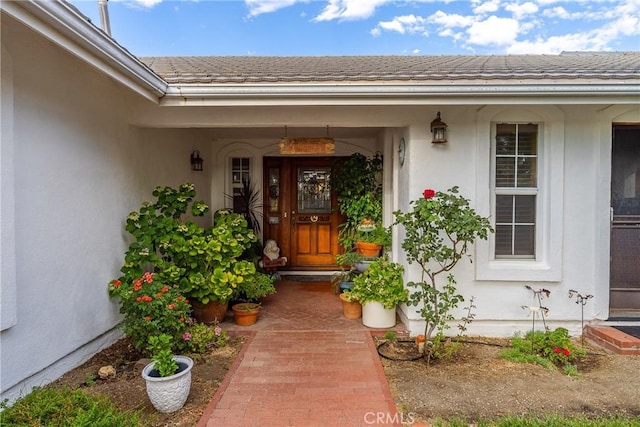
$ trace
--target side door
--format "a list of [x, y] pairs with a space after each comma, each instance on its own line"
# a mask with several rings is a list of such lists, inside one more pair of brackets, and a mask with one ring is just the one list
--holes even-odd
[[640, 125], [613, 125], [611, 206], [612, 212], [610, 258], [610, 307], [613, 315], [616, 311], [640, 310]]

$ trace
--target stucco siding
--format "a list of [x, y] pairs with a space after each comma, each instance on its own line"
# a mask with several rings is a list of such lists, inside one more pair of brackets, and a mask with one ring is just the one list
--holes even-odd
[[[128, 125], [129, 107], [137, 98], [110, 79], [2, 16], [3, 57], [12, 68], [3, 67], [3, 84], [7, 76], [12, 83], [13, 101], [9, 112], [3, 107], [3, 118], [12, 117], [13, 132], [11, 140], [3, 138], [3, 160], [12, 166], [15, 186], [12, 203], [15, 222], [15, 324], [1, 331], [1, 372], [2, 398], [12, 399], [34, 386], [46, 384], [80, 363], [121, 335], [115, 327], [120, 321], [117, 304], [108, 297], [107, 282], [116, 276], [121, 265], [128, 238], [124, 229], [125, 216], [150, 197], [155, 185], [174, 185], [201, 178], [189, 169], [189, 155], [192, 148], [188, 138], [159, 132], [146, 132]], [[3, 273], [2, 289], [12, 286]], [[201, 194], [206, 200], [209, 189], [205, 184]], [[3, 258], [3, 272], [12, 266]], [[3, 221], [3, 244], [7, 224]]]

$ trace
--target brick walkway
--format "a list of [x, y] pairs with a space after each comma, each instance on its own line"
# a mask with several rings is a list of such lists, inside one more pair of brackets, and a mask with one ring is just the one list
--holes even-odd
[[395, 425], [396, 409], [369, 329], [363, 326], [360, 320], [349, 320], [342, 317], [341, 301], [332, 293], [328, 282], [295, 282], [284, 280], [278, 283], [278, 293], [265, 299], [258, 323], [248, 327], [237, 327], [229, 314], [222, 326], [231, 332], [248, 332], [250, 336], [199, 423], [203, 427], [222, 426], [226, 427], [243, 426], [277, 427], [290, 426], [303, 427]]

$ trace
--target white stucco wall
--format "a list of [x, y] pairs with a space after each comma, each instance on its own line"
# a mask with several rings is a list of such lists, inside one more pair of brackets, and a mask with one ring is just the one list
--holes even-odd
[[[556, 192], [559, 186], [563, 188], [563, 196], [549, 199], [549, 218], [557, 217], [560, 209], [561, 224], [553, 229], [562, 231], [560, 236], [550, 233], [550, 253], [560, 253], [558, 279], [547, 279], [535, 270], [524, 270], [516, 281], [500, 278], [479, 280], [476, 269], [482, 254], [472, 249], [469, 253], [474, 263], [463, 260], [453, 270], [460, 292], [467, 301], [459, 306], [465, 308], [470, 297], [475, 297], [476, 319], [467, 331], [469, 335], [511, 336], [514, 332], [530, 330], [531, 315], [522, 309], [521, 305], [538, 305], [525, 285], [536, 289], [545, 288], [551, 290], [551, 297], [543, 302], [550, 309], [547, 321], [551, 327], [564, 326], [574, 334], [580, 334], [580, 306], [567, 297], [572, 288], [584, 295], [589, 294], [596, 296], [584, 307], [585, 321], [607, 320], [609, 293], [609, 222], [611, 127], [613, 122], [639, 123], [640, 110], [637, 106], [617, 107], [613, 111], [598, 105], [572, 106], [558, 105], [536, 107], [492, 106], [497, 112], [501, 108], [513, 112], [530, 109], [533, 115], [548, 117], [543, 135], [552, 144], [563, 143], [562, 152], [557, 151], [557, 145], [541, 145], [541, 155], [547, 156], [541, 165], [541, 179], [550, 183], [547, 192]], [[490, 152], [482, 148], [476, 129], [490, 124], [476, 121], [477, 107], [453, 107], [442, 110], [442, 118], [449, 124], [448, 144], [441, 146], [428, 143], [430, 136], [420, 127], [407, 129], [408, 159], [398, 173], [398, 205], [403, 209], [409, 209], [409, 200], [420, 197], [425, 188], [443, 190], [458, 184], [462, 195], [470, 199], [473, 207], [482, 215], [490, 215], [490, 203], [478, 198], [477, 187], [488, 183]], [[422, 333], [424, 325], [415, 307], [403, 307], [398, 310], [413, 334]], [[409, 266], [405, 280], [419, 279], [417, 266]], [[458, 333], [453, 321], [450, 333]], [[462, 310], [457, 310], [457, 319], [464, 314]], [[400, 252], [397, 259], [405, 260]]]
[[[3, 216], [2, 221], [2, 309], [12, 304], [5, 297], [15, 288], [15, 321], [4, 323], [0, 336], [0, 361], [1, 399], [13, 399], [35, 386], [44, 385], [85, 360], [120, 336], [118, 305], [108, 297], [107, 285], [121, 267], [128, 237], [124, 229], [124, 220], [130, 211], [138, 209], [142, 200], [151, 200], [151, 192], [156, 185], [177, 185], [188, 180], [201, 185], [201, 196], [206, 200], [209, 192], [207, 175], [191, 172], [188, 155], [194, 147], [188, 132], [152, 131], [130, 127], [130, 106], [144, 101], [113, 81], [3, 16], [2, 29], [3, 136], [2, 141]], [[5, 93], [12, 92], [12, 102], [5, 102]], [[3, 190], [15, 182], [12, 195]]]

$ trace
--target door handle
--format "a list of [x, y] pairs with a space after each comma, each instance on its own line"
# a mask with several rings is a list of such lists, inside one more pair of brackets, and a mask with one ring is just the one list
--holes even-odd
[[316, 223], [318, 220], [318, 216], [316, 215], [312, 215], [310, 218], [310, 219], [312, 223]]
[[292, 211], [291, 216], [291, 224], [294, 225], [295, 225], [296, 222], [295, 211]]

